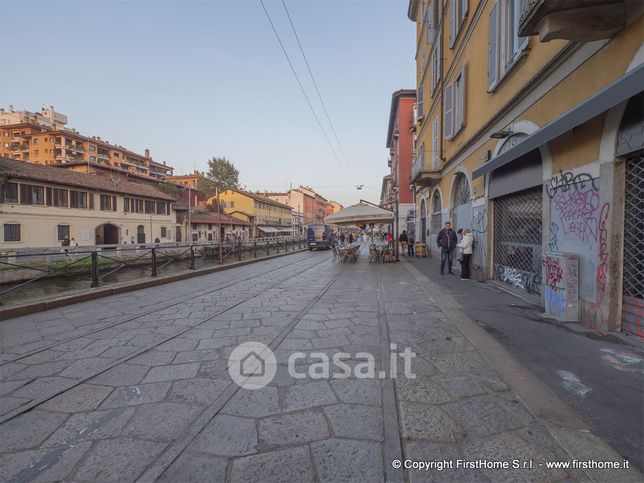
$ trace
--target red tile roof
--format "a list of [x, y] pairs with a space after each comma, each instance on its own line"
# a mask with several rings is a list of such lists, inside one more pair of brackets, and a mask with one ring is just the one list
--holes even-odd
[[99, 191], [170, 201], [176, 201], [172, 197], [164, 193], [153, 186], [148, 184], [116, 179], [68, 170], [60, 169], [53, 166], [43, 165], [7, 158], [0, 157], [0, 177], [21, 179], [72, 187], [76, 187]]

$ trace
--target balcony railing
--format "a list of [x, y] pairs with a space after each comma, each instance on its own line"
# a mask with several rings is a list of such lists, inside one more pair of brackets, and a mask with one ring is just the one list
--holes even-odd
[[423, 185], [434, 184], [440, 180], [440, 168], [436, 162], [433, 167], [431, 161], [430, 156], [425, 156], [422, 150], [414, 159], [412, 165], [411, 178], [411, 182]]
[[585, 42], [609, 38], [624, 28], [626, 15], [626, 0], [525, 0], [523, 3], [524, 7], [520, 17], [519, 36], [539, 35], [541, 41], [545, 42], [555, 39], [560, 39]]

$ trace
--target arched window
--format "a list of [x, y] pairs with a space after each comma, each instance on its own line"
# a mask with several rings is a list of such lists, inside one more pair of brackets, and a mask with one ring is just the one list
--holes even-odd
[[441, 228], [441, 217], [442, 205], [440, 193], [438, 189], [436, 189], [433, 194], [432, 199], [432, 206], [431, 229], [432, 234], [438, 234]]
[[471, 195], [468, 181], [466, 177], [463, 173], [458, 173], [456, 179], [454, 189], [454, 206], [455, 208], [470, 202]]

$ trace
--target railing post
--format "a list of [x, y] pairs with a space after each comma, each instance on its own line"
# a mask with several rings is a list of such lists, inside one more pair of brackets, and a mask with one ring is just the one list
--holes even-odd
[[257, 241], [254, 241], [254, 258], [257, 258]]
[[157, 263], [156, 252], [156, 248], [152, 248], [151, 251], [151, 258], [152, 266], [151, 277], [156, 277], [157, 275]]
[[95, 288], [99, 286], [98, 269], [98, 255], [96, 251], [91, 252], [91, 273], [92, 277], [91, 288]]
[[195, 261], [194, 246], [191, 246], [190, 249], [190, 264], [189, 269], [191, 270], [195, 270]]
[[279, 254], [280, 252], [279, 244], [279, 240], [277, 238], [276, 241], [276, 253]]

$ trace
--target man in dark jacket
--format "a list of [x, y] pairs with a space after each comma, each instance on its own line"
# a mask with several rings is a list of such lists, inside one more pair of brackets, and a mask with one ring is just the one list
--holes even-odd
[[454, 249], [458, 242], [458, 239], [456, 233], [451, 226], [451, 222], [446, 222], [443, 229], [439, 233], [437, 237], [437, 244], [441, 251], [441, 275], [444, 275], [445, 262], [447, 261], [449, 274], [453, 274], [452, 270], [453, 256]]

